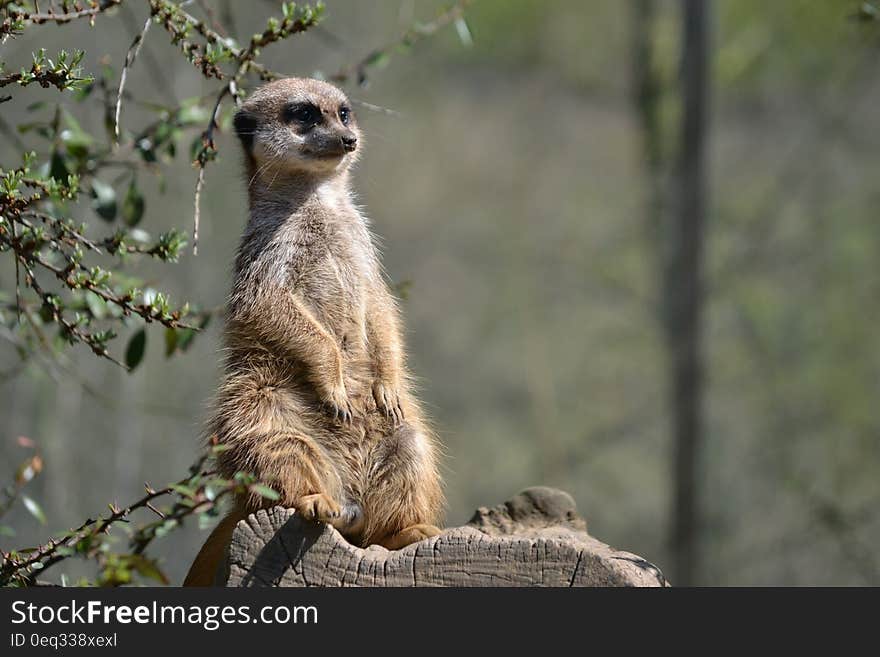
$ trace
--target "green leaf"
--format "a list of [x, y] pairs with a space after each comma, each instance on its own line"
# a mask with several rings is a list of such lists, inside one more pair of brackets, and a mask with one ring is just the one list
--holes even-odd
[[94, 318], [101, 319], [107, 316], [108, 312], [108, 306], [105, 300], [94, 293], [89, 291], [87, 291], [85, 295], [85, 302]]
[[861, 20], [880, 20], [880, 11], [871, 2], [863, 2], [860, 8], [858, 15]]
[[89, 97], [94, 90], [97, 85], [93, 82], [84, 84], [85, 85], [76, 90], [74, 97], [78, 102], [85, 100]]
[[92, 207], [99, 216], [107, 221], [113, 221], [117, 213], [117, 205], [116, 194], [112, 186], [97, 179], [93, 179], [92, 184]]
[[174, 484], [168, 487], [184, 497], [192, 498], [196, 493], [196, 489], [180, 484]]
[[65, 145], [68, 154], [76, 158], [83, 159], [88, 155], [90, 147], [93, 145], [94, 140], [92, 136], [84, 131], [73, 115], [63, 109], [65, 128], [59, 132], [59, 138]]
[[126, 558], [128, 558], [130, 567], [144, 577], [157, 581], [165, 585], [169, 585], [169, 580], [159, 567], [156, 562], [141, 555], [131, 555]]
[[55, 309], [47, 303], [43, 303], [39, 311], [39, 315], [41, 320], [46, 323], [53, 321]]
[[468, 47], [473, 47], [473, 39], [468, 26], [464, 18], [459, 17], [455, 22], [456, 31], [463, 46]]
[[143, 138], [138, 141], [136, 147], [145, 162], [152, 163], [156, 162], [157, 159], [153, 142], [147, 138]]
[[139, 228], [134, 228], [129, 231], [127, 235], [128, 240], [144, 245], [150, 242], [152, 238], [149, 233]]
[[124, 197], [122, 207], [122, 218], [125, 224], [132, 227], [137, 225], [141, 220], [143, 216], [145, 208], [145, 199], [136, 184], [135, 179], [132, 179]]
[[193, 125], [201, 125], [207, 122], [210, 115], [208, 109], [199, 104], [199, 98], [187, 99], [184, 104], [177, 117], [180, 124], [184, 126]]
[[165, 356], [170, 357], [175, 351], [177, 347], [178, 335], [177, 331], [171, 327], [165, 329]]
[[251, 492], [255, 493], [267, 499], [272, 500], [280, 500], [280, 494], [271, 488], [267, 486], [260, 484], [254, 484], [250, 486]]
[[177, 348], [184, 352], [188, 350], [192, 343], [197, 332], [192, 329], [182, 329], [178, 332], [177, 341]]
[[192, 140], [190, 144], [189, 151], [189, 159], [192, 161], [198, 159], [199, 154], [203, 147], [203, 143], [201, 135], [199, 135]]
[[363, 63], [364, 68], [369, 67], [383, 68], [386, 67], [390, 59], [390, 55], [385, 51], [376, 51], [370, 54]]
[[158, 526], [155, 531], [155, 537], [160, 538], [166, 535], [176, 527], [177, 527], [179, 523], [176, 519], [168, 519]]
[[68, 178], [69, 172], [63, 157], [57, 149], [52, 152], [49, 173], [50, 177], [62, 183], [66, 183]]
[[14, 537], [16, 534], [15, 530], [11, 527], [6, 525], [0, 525], [0, 536], [10, 537]]
[[47, 519], [40, 505], [34, 500], [28, 496], [22, 495], [22, 501], [26, 509], [42, 524], [47, 524]]
[[140, 329], [130, 340], [126, 350], [125, 361], [128, 368], [133, 370], [138, 366], [144, 357], [146, 344], [146, 334], [145, 329]]

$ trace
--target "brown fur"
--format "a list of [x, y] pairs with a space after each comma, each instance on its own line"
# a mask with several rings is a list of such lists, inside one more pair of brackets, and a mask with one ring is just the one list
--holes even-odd
[[[353, 116], [343, 122], [340, 108], [349, 106], [344, 94], [333, 86], [313, 80], [288, 78], [261, 87], [240, 109], [234, 121], [246, 155], [250, 214], [237, 256], [234, 282], [227, 309], [225, 372], [209, 429], [228, 449], [218, 456], [219, 469], [228, 478], [238, 471], [249, 471], [281, 492], [281, 503], [314, 520], [331, 523], [356, 545], [383, 544], [392, 550], [437, 533], [443, 498], [435, 460], [436, 442], [423, 417], [406, 371], [397, 305], [385, 282], [368, 224], [351, 199], [348, 176], [359, 135]], [[238, 518], [267, 504], [262, 498], [239, 498], [232, 513], [210, 537], [187, 575], [186, 585], [210, 585]], [[315, 108], [301, 115], [295, 112], [304, 105]]]

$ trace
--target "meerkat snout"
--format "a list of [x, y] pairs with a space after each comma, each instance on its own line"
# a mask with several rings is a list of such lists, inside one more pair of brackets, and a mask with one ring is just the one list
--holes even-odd
[[343, 135], [341, 139], [342, 139], [344, 149], [348, 152], [352, 152], [356, 149], [357, 143], [357, 137], [352, 134], [347, 135]]

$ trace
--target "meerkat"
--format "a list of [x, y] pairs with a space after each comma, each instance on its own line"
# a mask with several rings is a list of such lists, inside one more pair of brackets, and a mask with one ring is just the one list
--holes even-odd
[[[309, 520], [331, 524], [356, 546], [378, 544], [393, 550], [437, 534], [444, 499], [437, 467], [437, 444], [423, 417], [407, 371], [397, 302], [387, 286], [368, 221], [353, 201], [348, 172], [361, 151], [362, 140], [350, 102], [337, 87], [312, 79], [291, 78], [272, 82], [256, 90], [236, 112], [233, 126], [244, 150], [249, 216], [238, 250], [226, 315], [224, 374], [207, 432], [226, 448], [216, 456], [219, 471], [228, 478], [238, 471], [250, 472], [281, 494], [280, 502]], [[241, 497], [208, 539], [191, 568], [184, 585], [211, 585], [238, 520], [269, 503], [259, 496]]]

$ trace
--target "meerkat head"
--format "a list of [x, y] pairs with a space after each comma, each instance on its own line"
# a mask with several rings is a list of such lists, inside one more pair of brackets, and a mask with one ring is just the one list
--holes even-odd
[[261, 87], [245, 101], [234, 117], [234, 127], [243, 147], [250, 168], [255, 176], [263, 172], [273, 180], [279, 173], [306, 174], [318, 177], [330, 177], [349, 167], [357, 156], [360, 135], [350, 103], [342, 91], [330, 84], [312, 79], [290, 78], [275, 81]]

